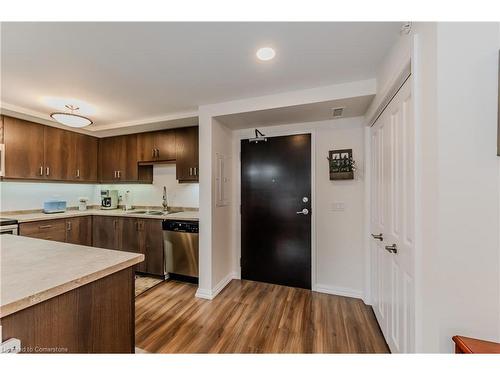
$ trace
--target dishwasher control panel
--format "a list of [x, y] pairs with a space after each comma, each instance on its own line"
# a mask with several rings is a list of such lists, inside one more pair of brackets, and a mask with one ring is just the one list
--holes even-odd
[[164, 220], [163, 223], [163, 230], [170, 231], [184, 232], [191, 233], [198, 233], [199, 231], [199, 227], [198, 222], [189, 221], [169, 220]]

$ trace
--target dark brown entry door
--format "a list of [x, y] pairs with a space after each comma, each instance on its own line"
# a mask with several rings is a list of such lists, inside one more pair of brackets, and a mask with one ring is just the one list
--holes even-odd
[[247, 140], [241, 140], [241, 266], [242, 278], [252, 280], [310, 289], [311, 284], [311, 134], [267, 137], [267, 142], [251, 143]]

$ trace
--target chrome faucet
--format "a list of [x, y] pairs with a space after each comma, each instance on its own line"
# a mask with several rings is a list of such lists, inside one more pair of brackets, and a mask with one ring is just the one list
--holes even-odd
[[164, 186], [163, 189], [163, 199], [162, 203], [163, 209], [165, 212], [168, 211], [168, 207], [167, 194], [166, 186]]

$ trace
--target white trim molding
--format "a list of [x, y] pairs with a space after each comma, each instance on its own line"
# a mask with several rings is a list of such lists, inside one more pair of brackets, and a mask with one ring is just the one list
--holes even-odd
[[196, 293], [195, 295], [196, 297], [211, 300], [215, 298], [233, 279], [237, 279], [238, 278], [235, 272], [231, 272], [231, 273], [227, 275], [211, 290], [198, 288]]
[[312, 290], [316, 292], [334, 295], [355, 298], [360, 299], [364, 299], [364, 293], [360, 290], [356, 290], [348, 288], [334, 286], [330, 286], [322, 284], [315, 284]]

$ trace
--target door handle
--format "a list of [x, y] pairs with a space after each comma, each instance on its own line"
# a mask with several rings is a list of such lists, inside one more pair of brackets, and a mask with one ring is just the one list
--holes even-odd
[[155, 156], [155, 150], [156, 149], [152, 148], [152, 158], [156, 157]]
[[395, 244], [393, 244], [389, 246], [385, 246], [385, 248], [388, 252], [393, 254], [397, 254], [398, 250], [397, 252], [397, 245]]
[[40, 176], [43, 176], [43, 166], [40, 166]]
[[305, 208], [300, 211], [296, 212], [296, 214], [308, 215], [309, 214], [309, 210], [306, 208]]
[[381, 233], [377, 235], [375, 234], [371, 234], [371, 236], [375, 239], [379, 239], [377, 240], [383, 241], [383, 234]]
[[49, 176], [50, 174], [50, 167], [46, 167], [46, 175]]
[[193, 174], [193, 169], [191, 166], [189, 170], [189, 175], [192, 176]]

